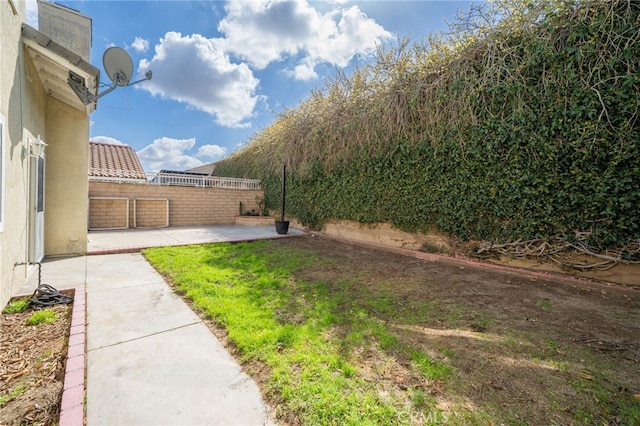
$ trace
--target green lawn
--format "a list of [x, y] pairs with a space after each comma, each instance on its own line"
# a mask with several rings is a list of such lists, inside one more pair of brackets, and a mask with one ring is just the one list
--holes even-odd
[[[359, 357], [366, 353], [380, 359], [381, 364], [394, 353], [403, 352], [410, 361], [406, 367], [412, 376], [422, 376], [426, 380], [443, 380], [450, 374], [450, 367], [432, 359], [418, 348], [409, 347], [399, 341], [386, 325], [368, 314], [370, 306], [363, 306], [361, 297], [353, 298], [354, 287], [348, 282], [332, 283], [303, 281], [295, 279], [296, 272], [313, 263], [328, 262], [303, 251], [277, 248], [267, 240], [249, 243], [204, 245], [147, 249], [144, 254], [159, 271], [167, 276], [196, 307], [227, 330], [230, 341], [237, 347], [243, 361], [258, 361], [268, 366], [269, 376], [266, 392], [278, 405], [279, 414], [285, 417], [294, 415], [305, 424], [405, 424], [418, 422], [439, 423], [443, 415], [435, 408], [429, 396], [421, 387], [407, 388], [401, 393], [391, 391], [361, 372]], [[390, 310], [391, 298], [370, 297], [368, 301], [376, 310]]]
[[[461, 267], [429, 269], [430, 265], [379, 252], [361, 258], [354, 247], [334, 245], [320, 254], [317, 240], [307, 238], [232, 244], [228, 243], [147, 249], [142, 253], [195, 308], [227, 332], [228, 339], [249, 374], [255, 378], [281, 421], [303, 425], [486, 424], [640, 424], [640, 403], [631, 380], [620, 380], [631, 365], [614, 352], [596, 352], [580, 343], [557, 320], [564, 297], [548, 291], [540, 301], [527, 301], [533, 290], [521, 285], [522, 294], [513, 294], [509, 302], [519, 307], [509, 311], [492, 299], [464, 296], [489, 292], [500, 298], [500, 285], [513, 277], [497, 276], [483, 284], [472, 274], [462, 275]], [[579, 310], [567, 315], [566, 323], [581, 315]], [[540, 319], [533, 323], [522, 317]]]

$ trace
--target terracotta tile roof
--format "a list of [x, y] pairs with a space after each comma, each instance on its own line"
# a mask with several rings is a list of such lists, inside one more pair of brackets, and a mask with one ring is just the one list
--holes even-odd
[[114, 177], [132, 179], [146, 179], [146, 176], [138, 157], [132, 147], [124, 145], [116, 145], [94, 142], [90, 142], [89, 157], [89, 168], [88, 172], [89, 176], [100, 177]]

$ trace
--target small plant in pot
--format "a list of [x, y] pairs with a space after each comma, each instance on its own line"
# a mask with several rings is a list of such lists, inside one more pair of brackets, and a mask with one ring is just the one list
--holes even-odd
[[287, 234], [289, 227], [289, 221], [285, 221], [285, 205], [286, 183], [286, 165], [283, 164], [282, 169], [282, 179], [281, 202], [281, 213], [280, 220], [275, 220], [276, 232], [279, 234]]

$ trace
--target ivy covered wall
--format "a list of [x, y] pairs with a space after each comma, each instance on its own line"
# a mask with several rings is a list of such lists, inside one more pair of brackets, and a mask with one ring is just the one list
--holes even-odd
[[[403, 43], [399, 48], [380, 51], [376, 62], [348, 76], [338, 74], [324, 89], [313, 93], [298, 107], [284, 112], [266, 129], [255, 135], [243, 149], [217, 164], [216, 174], [262, 179], [268, 208], [278, 209], [280, 193], [280, 165], [288, 164], [287, 214], [314, 229], [331, 219], [344, 219], [364, 223], [387, 222], [409, 231], [442, 230], [462, 241], [483, 240], [498, 243], [520, 240], [560, 238], [570, 243], [578, 238], [594, 250], [628, 246], [621, 256], [640, 261], [640, 141], [640, 2], [543, 1], [539, 2], [499, 2], [477, 8], [446, 37], [434, 37], [419, 44]], [[485, 25], [493, 15], [503, 17], [494, 25]]]

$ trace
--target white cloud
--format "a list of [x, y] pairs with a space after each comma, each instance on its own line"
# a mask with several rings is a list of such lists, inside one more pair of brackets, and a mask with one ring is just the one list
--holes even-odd
[[[262, 69], [274, 62], [290, 60], [284, 72], [298, 80], [317, 79], [316, 66], [323, 63], [340, 67], [346, 67], [354, 57], [371, 54], [383, 41], [392, 37], [384, 28], [368, 17], [356, 6], [348, 8], [338, 6], [326, 13], [321, 13], [304, 0], [252, 0], [248, 1], [228, 1], [224, 7], [226, 15], [219, 23], [218, 28], [225, 38], [207, 38], [199, 34], [183, 35], [178, 32], [167, 32], [155, 46], [153, 58], [140, 60], [138, 69], [140, 76], [149, 70], [153, 71], [153, 79], [135, 87], [165, 99], [172, 99], [214, 116], [217, 124], [228, 127], [250, 127], [249, 119], [254, 116], [258, 100], [266, 98], [257, 94], [259, 82], [250, 68]], [[139, 51], [149, 48], [148, 41], [137, 36], [131, 47]], [[232, 63], [229, 54], [247, 63]]]
[[143, 73], [148, 70], [153, 70], [153, 79], [139, 86], [139, 87], [163, 98], [170, 98], [215, 116], [218, 124], [231, 127], [248, 127], [247, 119], [252, 116], [258, 97], [255, 92], [259, 82], [246, 64], [233, 64], [224, 52], [220, 39], [208, 39], [198, 34], [186, 36], [176, 32], [168, 32], [155, 47], [155, 54], [151, 60], [141, 59], [138, 72]]
[[32, 27], [38, 29], [38, 6], [36, 0], [25, 0], [26, 18], [26, 23]]
[[264, 68], [274, 61], [280, 61], [288, 56], [292, 57], [299, 56], [299, 63], [289, 73], [302, 80], [316, 77], [314, 69], [318, 63], [327, 63], [341, 67], [346, 66], [355, 56], [373, 54], [377, 45], [393, 36], [372, 19], [368, 18], [356, 5], [349, 8], [337, 8], [324, 14], [317, 11], [305, 0], [288, 1], [283, 0], [251, 1], [228, 2], [225, 6], [228, 15], [219, 23], [218, 28], [225, 36], [223, 47], [258, 69]]
[[293, 55], [304, 48], [306, 41], [313, 37], [320, 25], [318, 13], [305, 2], [297, 1], [275, 1], [263, 0], [261, 1], [245, 1], [227, 2], [225, 6], [227, 16], [219, 22], [218, 30], [225, 35], [225, 48], [247, 61], [253, 66], [259, 69], [265, 68], [271, 62], [281, 60], [285, 54]]
[[132, 48], [138, 52], [145, 52], [148, 50], [149, 46], [149, 40], [141, 38], [142, 37], [135, 37], [135, 39], [131, 46]]
[[301, 63], [296, 66], [292, 71], [287, 70], [286, 73], [291, 76], [298, 80], [307, 81], [315, 79], [319, 77], [315, 71], [315, 63]]
[[114, 145], [126, 145], [126, 144], [119, 140], [111, 137], [105, 136], [94, 136], [89, 139], [93, 142], [102, 143]]
[[222, 147], [218, 145], [208, 144], [209, 145], [204, 145], [199, 148], [197, 155], [199, 157], [211, 158], [212, 159], [217, 158], [221, 158], [226, 152], [226, 148]]
[[196, 145], [196, 138], [182, 139], [178, 139], [163, 137], [155, 140], [149, 145], [137, 152], [139, 158], [145, 171], [153, 172], [157, 172], [162, 169], [169, 170], [176, 170], [180, 171], [196, 167], [204, 164], [204, 162], [187, 153]]
[[354, 56], [370, 54], [374, 52], [380, 41], [393, 36], [374, 21], [370, 19], [355, 5], [350, 8], [342, 11], [340, 20], [337, 24], [336, 31], [330, 34], [321, 34], [322, 40], [308, 44], [309, 58], [317, 63], [322, 62], [327, 62], [344, 68]]

